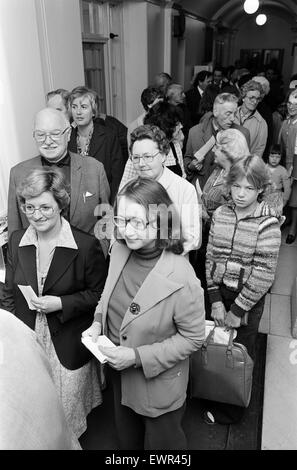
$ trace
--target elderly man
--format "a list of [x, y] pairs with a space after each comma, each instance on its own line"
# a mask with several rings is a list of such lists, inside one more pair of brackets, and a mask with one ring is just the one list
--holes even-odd
[[11, 169], [8, 199], [8, 231], [9, 235], [15, 230], [28, 227], [27, 217], [22, 213], [17, 193], [17, 188], [26, 175], [35, 168], [55, 165], [60, 167], [69, 186], [71, 199], [69, 213], [65, 216], [73, 226], [92, 234], [97, 220], [94, 214], [96, 208], [100, 203], [109, 204], [110, 190], [103, 164], [90, 157], [83, 158], [76, 154], [66, 151], [70, 135], [70, 126], [69, 121], [63, 113], [55, 109], [45, 108], [36, 114], [33, 135], [35, 139], [39, 155], [16, 165]]
[[202, 190], [214, 167], [214, 156], [212, 149], [215, 144], [215, 137], [218, 131], [230, 128], [235, 128], [239, 130], [245, 135], [248, 146], [250, 142], [249, 132], [241, 126], [234, 124], [235, 114], [237, 110], [237, 104], [238, 100], [235, 95], [227, 93], [221, 93], [215, 99], [213, 109], [213, 113], [207, 113], [199, 124], [190, 129], [187, 145], [184, 161], [185, 168], [189, 181], [196, 185], [197, 179]]
[[257, 110], [257, 106], [264, 96], [264, 92], [261, 84], [254, 80], [248, 80], [241, 88], [242, 105], [238, 109], [235, 116], [235, 123], [242, 125], [249, 130], [251, 142], [250, 147], [251, 153], [262, 157], [265, 149], [268, 135], [268, 127], [266, 122]]

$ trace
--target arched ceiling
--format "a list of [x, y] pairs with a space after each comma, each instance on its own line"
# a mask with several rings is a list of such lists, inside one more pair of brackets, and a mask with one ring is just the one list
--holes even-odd
[[[243, 8], [244, 0], [177, 0], [176, 3], [184, 9], [197, 15], [210, 22], [219, 22], [228, 27], [237, 28], [251, 16], [246, 14]], [[269, 18], [269, 14], [283, 19], [288, 22], [291, 26], [297, 26], [297, 0], [260, 0], [260, 6], [262, 3], [262, 9], [267, 15]]]

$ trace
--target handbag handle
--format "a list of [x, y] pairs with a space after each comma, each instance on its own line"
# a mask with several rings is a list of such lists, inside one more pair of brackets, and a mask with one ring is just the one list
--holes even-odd
[[[230, 331], [229, 339], [226, 351], [226, 367], [233, 368], [234, 366], [234, 361], [232, 352], [233, 344], [233, 337], [234, 331], [232, 328]], [[207, 348], [214, 335], [215, 327], [210, 331], [210, 332], [202, 345], [201, 349], [201, 353], [202, 359], [204, 365], [207, 365]]]

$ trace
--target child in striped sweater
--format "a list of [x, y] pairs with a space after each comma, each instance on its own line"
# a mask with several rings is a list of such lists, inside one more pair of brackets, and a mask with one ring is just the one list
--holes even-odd
[[[233, 164], [227, 177], [227, 183], [230, 188], [232, 201], [218, 208], [213, 215], [207, 248], [206, 263], [207, 290], [211, 307], [211, 315], [216, 325], [237, 329], [236, 342], [245, 345], [251, 357], [255, 358], [255, 344], [259, 323], [263, 312], [265, 295], [272, 284], [274, 279], [281, 239], [280, 224], [274, 212], [266, 202], [258, 200], [269, 181], [269, 176], [263, 160], [257, 156], [250, 155]], [[231, 414], [229, 405], [228, 419], [221, 416], [220, 422], [232, 422], [232, 414], [236, 422], [241, 414], [234, 406], [235, 412]], [[246, 318], [246, 325], [241, 321]]]

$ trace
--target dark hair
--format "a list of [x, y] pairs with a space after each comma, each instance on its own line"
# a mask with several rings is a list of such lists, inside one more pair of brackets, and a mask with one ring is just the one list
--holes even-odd
[[157, 103], [149, 110], [144, 119], [144, 124], [149, 124], [157, 126], [164, 132], [168, 140], [171, 141], [177, 124], [180, 122], [181, 118], [180, 114], [176, 106], [164, 101], [161, 101]]
[[204, 91], [199, 104], [199, 113], [201, 116], [208, 112], [213, 111], [213, 107], [215, 99], [218, 94], [218, 87], [212, 84], [209, 84]]
[[68, 102], [69, 111], [71, 112], [71, 108], [73, 101], [77, 98], [79, 98], [88, 97], [90, 102], [93, 113], [94, 118], [98, 117], [99, 113], [99, 100], [97, 92], [95, 90], [88, 88], [84, 86], [78, 86], [71, 91]]
[[47, 167], [45, 166], [41, 169], [36, 169], [30, 172], [19, 186], [17, 189], [17, 194], [19, 195], [21, 203], [25, 203], [26, 199], [36, 197], [47, 191], [51, 192], [61, 211], [61, 214], [64, 215], [68, 206], [69, 206], [70, 200], [69, 190], [66, 185], [63, 173], [59, 168]]
[[130, 140], [129, 152], [132, 153], [133, 146], [136, 141], [140, 141], [146, 139], [151, 140], [156, 143], [160, 152], [166, 155], [170, 152], [170, 146], [165, 134], [159, 127], [152, 125], [147, 124], [147, 125], [140, 126], [131, 133]]
[[[148, 218], [151, 213], [156, 217], [157, 227], [157, 232], [156, 247], [163, 250], [170, 251], [176, 254], [182, 254], [184, 238], [183, 240], [180, 218], [174, 205], [167, 192], [163, 186], [155, 180], [148, 178], [143, 178], [139, 177], [131, 180], [120, 190], [115, 201], [114, 208], [114, 214], [117, 215], [119, 198], [123, 196], [144, 207]], [[120, 242], [125, 243], [125, 241], [121, 238], [117, 227], [115, 227], [114, 237]]]
[[163, 97], [162, 96], [162, 95], [158, 89], [154, 87], [150, 86], [142, 91], [141, 96], [141, 102], [145, 110], [148, 111], [149, 109], [149, 105], [151, 105], [155, 100], [155, 99]]
[[270, 150], [270, 154], [277, 154], [281, 155], [282, 154], [281, 149], [281, 145], [279, 144], [276, 144], [272, 145]]
[[203, 82], [205, 79], [212, 76], [212, 73], [208, 71], [204, 70], [198, 72], [193, 82], [193, 86], [194, 88], [198, 86], [199, 84], [199, 82]]
[[46, 103], [48, 103], [49, 99], [57, 95], [60, 95], [66, 108], [68, 107], [68, 102], [70, 94], [70, 93], [68, 90], [61, 88], [54, 90], [47, 93], [46, 96]]

